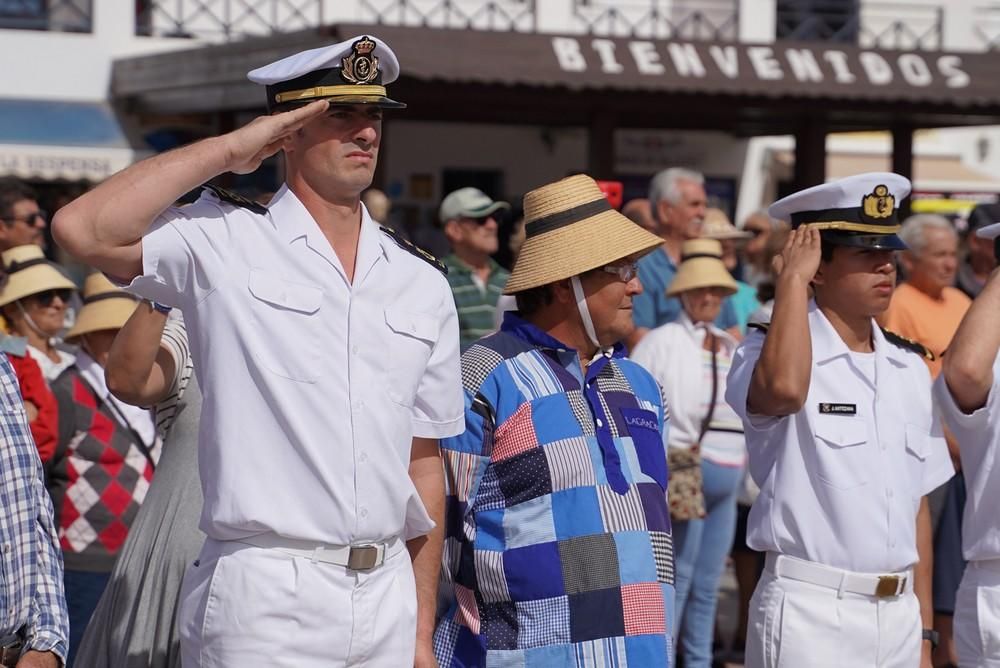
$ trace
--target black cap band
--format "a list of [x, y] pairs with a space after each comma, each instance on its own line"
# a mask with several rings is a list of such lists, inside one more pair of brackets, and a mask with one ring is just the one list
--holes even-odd
[[537, 219], [526, 224], [526, 239], [545, 233], [573, 224], [607, 211], [613, 210], [607, 199], [603, 198], [580, 205]]

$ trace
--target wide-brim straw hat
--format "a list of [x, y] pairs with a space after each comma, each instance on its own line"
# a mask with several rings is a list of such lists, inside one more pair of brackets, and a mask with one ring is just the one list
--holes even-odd
[[722, 210], [715, 208], [708, 208], [704, 216], [701, 228], [700, 236], [707, 239], [728, 240], [743, 240], [751, 238], [753, 234], [738, 228], [733, 224]]
[[69, 341], [92, 332], [122, 328], [138, 306], [138, 298], [114, 285], [107, 277], [100, 273], [93, 273], [85, 280], [83, 296], [83, 305], [78, 314], [74, 325], [66, 334], [65, 339]]
[[662, 239], [645, 230], [621, 214], [612, 207], [593, 178], [585, 175], [574, 175], [531, 191], [524, 195], [525, 239], [504, 291], [508, 295], [569, 278], [625, 258], [644, 255], [662, 244]]
[[56, 265], [46, 259], [41, 248], [33, 244], [12, 247], [0, 255], [7, 281], [0, 290], [0, 306], [6, 305], [28, 296], [54, 289], [76, 289], [76, 285], [62, 273]]
[[726, 268], [722, 258], [721, 244], [718, 240], [701, 238], [685, 242], [682, 247], [682, 260], [677, 272], [666, 291], [667, 296], [674, 296], [692, 289], [716, 287], [724, 289], [730, 296], [739, 290], [736, 282]]

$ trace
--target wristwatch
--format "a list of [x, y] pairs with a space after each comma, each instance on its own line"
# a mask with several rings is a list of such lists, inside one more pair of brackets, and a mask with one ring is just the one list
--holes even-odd
[[172, 307], [153, 301], [150, 302], [151, 307], [156, 311], [163, 314], [168, 314], [172, 311]]
[[939, 643], [939, 634], [936, 630], [930, 629], [922, 629], [922, 640], [926, 640], [931, 641], [932, 649], [936, 649]]

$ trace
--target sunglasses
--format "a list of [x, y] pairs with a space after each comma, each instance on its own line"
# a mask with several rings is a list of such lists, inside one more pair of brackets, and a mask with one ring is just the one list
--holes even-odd
[[601, 268], [604, 271], [611, 274], [617, 275], [621, 281], [627, 283], [638, 275], [638, 266], [635, 262], [623, 265], [607, 265]]
[[48, 216], [47, 212], [43, 210], [38, 211], [23, 217], [14, 217], [3, 219], [6, 222], [12, 225], [17, 222], [22, 222], [31, 225], [40, 220], [43, 224], [48, 221]]
[[65, 304], [67, 305], [72, 295], [72, 290], [68, 289], [51, 289], [30, 296], [35, 302], [44, 307], [50, 307], [57, 296]]
[[475, 218], [471, 217], [466, 217], [462, 220], [474, 223], [478, 226], [482, 226], [486, 224], [490, 221], [495, 219], [494, 215], [490, 214], [490, 215]]

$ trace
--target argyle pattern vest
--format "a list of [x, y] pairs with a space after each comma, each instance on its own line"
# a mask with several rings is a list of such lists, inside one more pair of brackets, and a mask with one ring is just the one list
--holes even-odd
[[52, 497], [59, 537], [66, 569], [99, 572], [110, 571], [148, 489], [153, 475], [153, 468], [136, 436], [99, 397], [74, 366], [67, 369], [52, 385], [59, 405], [59, 440], [56, 453], [46, 468], [48, 489]]

